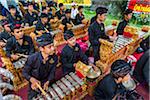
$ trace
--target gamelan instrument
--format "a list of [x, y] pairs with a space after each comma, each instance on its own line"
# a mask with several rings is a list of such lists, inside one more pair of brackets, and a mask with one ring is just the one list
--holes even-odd
[[13, 94], [11, 94], [3, 96], [3, 100], [22, 100], [22, 98], [18, 96]]
[[[81, 93], [86, 92], [86, 90], [87, 86], [83, 80], [78, 77], [75, 73], [72, 72], [70, 73], [59, 80], [55, 83], [51, 85], [48, 89], [49, 90], [45, 92], [42, 88], [38, 86], [42, 93], [43, 94], [40, 94], [36, 97], [33, 98], [33, 100], [72, 100], [72, 98], [73, 98]], [[49, 97], [49, 99], [46, 98]]]
[[27, 58], [20, 58], [19, 60], [13, 63], [13, 64], [16, 69], [23, 68], [25, 64], [25, 63], [27, 60]]
[[115, 41], [114, 42], [114, 46], [112, 50], [113, 53], [115, 53], [124, 47], [132, 42], [134, 40], [131, 38], [127, 38], [122, 35], [119, 35]]

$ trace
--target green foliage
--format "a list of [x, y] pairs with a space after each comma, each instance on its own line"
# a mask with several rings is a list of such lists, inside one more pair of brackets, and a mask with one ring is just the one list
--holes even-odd
[[[99, 1], [94, 3], [96, 4], [93, 4], [93, 5], [89, 7], [90, 6], [84, 6], [84, 12], [85, 18], [89, 19], [90, 20], [93, 16], [97, 15], [95, 14], [95, 10], [99, 5], [103, 5], [107, 7], [108, 7], [108, 13], [107, 17], [105, 21], [105, 25], [110, 25], [112, 22], [112, 20], [122, 20], [123, 16], [123, 12], [124, 12], [127, 6], [128, 0], [116, 0], [118, 1], [114, 0], [98, 0], [100, 1], [96, 0]], [[150, 14], [140, 13], [134, 13], [132, 19], [130, 21], [130, 25], [138, 27], [141, 27], [143, 25], [149, 25], [150, 23]], [[67, 6], [67, 8], [71, 8], [71, 6]]]
[[[119, 0], [115, 1], [111, 0], [109, 2], [106, 0], [108, 2], [103, 2], [103, 5], [108, 7], [109, 10], [108, 11], [107, 20], [106, 18], [105, 25], [110, 25], [112, 22], [112, 20], [122, 20], [123, 16], [123, 13], [125, 10], [126, 9], [128, 0]], [[150, 23], [150, 14], [140, 13], [134, 13], [132, 19], [130, 21], [130, 25], [138, 27], [141, 27], [143, 25], [149, 25]], [[91, 8], [89, 7], [85, 7], [84, 10], [84, 14], [87, 19], [91, 19], [94, 15], [95, 17], [95, 11], [91, 10]], [[101, 5], [101, 0], [100, 3]]]
[[85, 8], [84, 11], [85, 18], [90, 19], [94, 16], [96, 15], [95, 11], [91, 11], [89, 8]]
[[132, 22], [136, 24], [145, 25], [149, 25], [150, 23], [150, 14], [140, 13], [134, 13], [133, 15]]

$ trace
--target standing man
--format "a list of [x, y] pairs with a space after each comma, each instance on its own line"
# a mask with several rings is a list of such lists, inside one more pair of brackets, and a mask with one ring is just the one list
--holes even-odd
[[75, 23], [75, 18], [78, 13], [77, 5], [74, 1], [72, 4], [71, 15], [71, 17], [74, 21]]
[[99, 51], [100, 45], [99, 39], [109, 39], [109, 37], [105, 34], [105, 30], [104, 23], [103, 23], [106, 18], [106, 14], [108, 10], [107, 8], [103, 7], [99, 7], [98, 9], [97, 7], [96, 20], [97, 21], [95, 21], [90, 25], [88, 30], [89, 38], [91, 45], [93, 49], [94, 57], [94, 62], [98, 61], [100, 59], [99, 55]]
[[63, 71], [63, 75], [65, 75], [71, 72], [75, 72], [75, 65], [80, 59], [83, 63], [88, 64], [88, 58], [82, 51], [79, 45], [79, 44], [76, 43], [76, 38], [74, 36], [73, 32], [70, 30], [68, 30], [68, 32], [67, 30], [65, 34], [64, 32], [64, 37], [67, 42], [67, 44], [63, 49], [61, 55], [61, 59]]
[[32, 100], [32, 98], [37, 96], [39, 93], [39, 92], [38, 88], [36, 84], [38, 84], [42, 86], [44, 90], [47, 90], [50, 83], [54, 78], [55, 76], [55, 72], [56, 66], [58, 62], [58, 57], [56, 56], [53, 42], [53, 38], [48, 36], [46, 35], [48, 34], [43, 34], [42, 36], [37, 39], [39, 40], [37, 40], [40, 52], [36, 52], [36, 53], [28, 57], [27, 61], [23, 70], [23, 74], [25, 78], [29, 81], [29, 87], [28, 96], [28, 100]]
[[[94, 22], [95, 22], [97, 17], [96, 16], [96, 15], [92, 17], [90, 21], [90, 25]], [[96, 8], [95, 12], [97, 13], [99, 7], [97, 8]]]
[[130, 19], [132, 18], [132, 12], [134, 12], [130, 9], [126, 9], [128, 10], [125, 10], [124, 15], [124, 20], [120, 22], [117, 28], [117, 32], [116, 30], [117, 35], [123, 35], [124, 29], [128, 24]]

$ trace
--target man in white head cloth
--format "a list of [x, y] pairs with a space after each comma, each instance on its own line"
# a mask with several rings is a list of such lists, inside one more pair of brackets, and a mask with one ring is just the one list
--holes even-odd
[[77, 5], [74, 1], [71, 5], [72, 5], [71, 14], [71, 18], [74, 19], [75, 19], [75, 17], [78, 13]]

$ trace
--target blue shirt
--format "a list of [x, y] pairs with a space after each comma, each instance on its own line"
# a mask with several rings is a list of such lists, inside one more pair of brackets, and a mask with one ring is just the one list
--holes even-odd
[[68, 45], [65, 46], [62, 51], [61, 56], [61, 61], [64, 75], [65, 74], [66, 74], [70, 72], [74, 72], [75, 70], [74, 66], [72, 66], [76, 63], [81, 60], [83, 63], [88, 64], [88, 58], [82, 51], [79, 45], [80, 44], [77, 44], [72, 48]]
[[4, 31], [0, 33], [0, 42], [2, 40], [3, 42], [3, 39], [7, 40], [12, 36], [11, 33], [9, 33], [4, 30]]
[[45, 83], [44, 82], [53, 80], [55, 75], [56, 66], [58, 62], [58, 57], [54, 54], [55, 55], [50, 55], [48, 59], [44, 64], [43, 62], [43, 58], [41, 52], [36, 52], [36, 53], [28, 57], [27, 61], [23, 70], [23, 74], [25, 78], [29, 81], [31, 77], [33, 77], [40, 81], [41, 83]]
[[12, 54], [19, 53], [29, 55], [33, 53], [34, 53], [35, 50], [34, 47], [31, 37], [27, 36], [23, 36], [23, 43], [21, 46], [13, 35], [12, 37], [9, 38], [6, 44], [6, 54], [9, 58], [11, 55]]
[[34, 21], [37, 21], [38, 19], [38, 13], [37, 15], [34, 11], [32, 14], [32, 16], [27, 10], [27, 12], [24, 17], [25, 20], [24, 23], [28, 23], [30, 27], [31, 26], [32, 26]]
[[14, 25], [17, 24], [22, 24], [22, 17], [18, 14], [14, 15], [16, 16], [14, 18], [10, 13], [7, 18], [9, 23]]
[[41, 19], [39, 19], [36, 25], [36, 29], [37, 31], [41, 31], [41, 30], [45, 31], [46, 28], [48, 31], [52, 31], [51, 25], [48, 23], [47, 23], [44, 25], [41, 21]]

